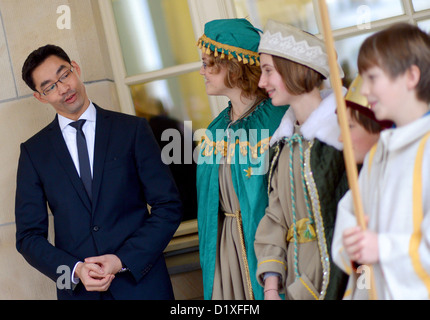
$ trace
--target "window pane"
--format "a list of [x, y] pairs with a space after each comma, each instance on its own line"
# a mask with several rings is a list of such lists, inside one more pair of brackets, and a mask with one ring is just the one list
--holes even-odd
[[373, 21], [387, 18], [404, 14], [404, 11], [400, 0], [331, 0], [327, 2], [331, 24], [333, 29], [337, 29], [354, 26], [360, 27]]
[[412, 0], [413, 6], [415, 11], [425, 10], [426, 9], [430, 9], [430, 4], [429, 0]]
[[419, 27], [423, 30], [428, 33], [430, 33], [430, 20], [426, 20], [418, 22], [418, 27]]
[[337, 51], [340, 63], [345, 74], [343, 81], [344, 87], [349, 87], [349, 86], [353, 79], [357, 76], [358, 72], [357, 62], [358, 54], [361, 45], [367, 37], [371, 35], [371, 33], [356, 36], [341, 40], [335, 42], [336, 51]]
[[314, 34], [318, 33], [318, 30], [315, 18], [312, 0], [234, 0], [236, 11], [239, 18], [249, 17], [253, 24], [262, 30], [268, 19], [272, 19], [290, 24], [304, 30]]
[[198, 72], [194, 72], [174, 77], [143, 84], [134, 85], [130, 87], [136, 111], [136, 115], [149, 119], [154, 116], [163, 114], [182, 122], [186, 121], [192, 121], [193, 131], [202, 128], [206, 128], [213, 119], [202, 76]]
[[188, 74], [144, 84], [134, 85], [130, 87], [137, 115], [147, 119], [160, 146], [164, 163], [168, 165], [178, 187], [184, 207], [183, 220], [188, 220], [197, 218], [196, 177], [196, 162], [193, 156], [193, 152], [198, 142], [193, 140], [200, 138], [192, 133], [201, 128], [207, 128], [212, 119], [212, 115], [202, 76], [197, 71]]
[[119, 36], [126, 70], [128, 76], [161, 69], [179, 64], [194, 62], [199, 60], [198, 50], [196, 50], [195, 41], [187, 0], [112, 0], [112, 4], [113, 8]]

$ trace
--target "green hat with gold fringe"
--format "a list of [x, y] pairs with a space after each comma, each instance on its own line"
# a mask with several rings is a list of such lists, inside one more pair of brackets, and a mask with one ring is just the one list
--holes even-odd
[[233, 57], [244, 64], [255, 65], [259, 66], [259, 59], [258, 48], [260, 40], [260, 30], [256, 28], [246, 19], [217, 19], [209, 22], [205, 24], [204, 33], [199, 39], [197, 45], [206, 55], [213, 51], [216, 58], [220, 53], [220, 58], [223, 59], [228, 58], [230, 61]]

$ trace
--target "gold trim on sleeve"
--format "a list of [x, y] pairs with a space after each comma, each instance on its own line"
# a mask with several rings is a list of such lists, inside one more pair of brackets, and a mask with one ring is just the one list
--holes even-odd
[[413, 217], [412, 215], [413, 223], [413, 232], [410, 239], [409, 248], [409, 253], [413, 267], [418, 276], [423, 282], [427, 289], [430, 299], [430, 276], [429, 274], [422, 264], [419, 252], [419, 247], [421, 242], [422, 236], [421, 226], [424, 214], [423, 211], [422, 188], [422, 167], [424, 151], [427, 140], [430, 136], [430, 132], [424, 136], [420, 142], [418, 149], [414, 167], [414, 173], [412, 190], [413, 204]]

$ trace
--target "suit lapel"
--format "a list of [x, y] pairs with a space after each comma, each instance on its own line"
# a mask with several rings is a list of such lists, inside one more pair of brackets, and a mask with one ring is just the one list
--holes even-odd
[[61, 165], [67, 174], [74, 188], [85, 205], [91, 213], [91, 203], [89, 198], [85, 190], [82, 182], [76, 170], [75, 166], [68, 150], [58, 123], [58, 115], [51, 124], [49, 129], [50, 131], [50, 136], [54, 151]]
[[95, 139], [94, 156], [93, 171], [93, 211], [95, 210], [98, 198], [102, 180], [104, 164], [108, 146], [109, 136], [110, 136], [111, 122], [110, 116], [104, 112], [105, 111], [94, 104], [96, 108], [97, 112], [96, 128]]

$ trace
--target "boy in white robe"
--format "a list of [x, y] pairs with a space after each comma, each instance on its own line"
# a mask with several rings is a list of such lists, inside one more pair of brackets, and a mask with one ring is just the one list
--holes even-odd
[[[371, 283], [367, 268], [359, 265], [373, 265], [377, 299], [429, 299], [430, 295], [430, 197], [426, 196], [430, 193], [430, 148], [428, 141], [430, 134], [430, 117], [428, 117], [430, 96], [430, 37], [417, 27], [409, 24], [401, 23], [379, 32], [366, 39], [360, 49], [358, 60], [359, 71], [363, 79], [361, 93], [367, 98], [377, 120], [389, 120], [394, 122], [395, 128], [383, 131], [377, 144], [366, 157], [359, 178], [359, 186], [368, 228], [364, 230], [357, 226], [351, 192], [347, 193], [339, 203], [332, 248], [333, 259], [338, 266], [351, 275], [349, 298], [355, 299], [368, 298], [368, 290]], [[365, 271], [364, 276], [357, 281], [357, 272]]]

